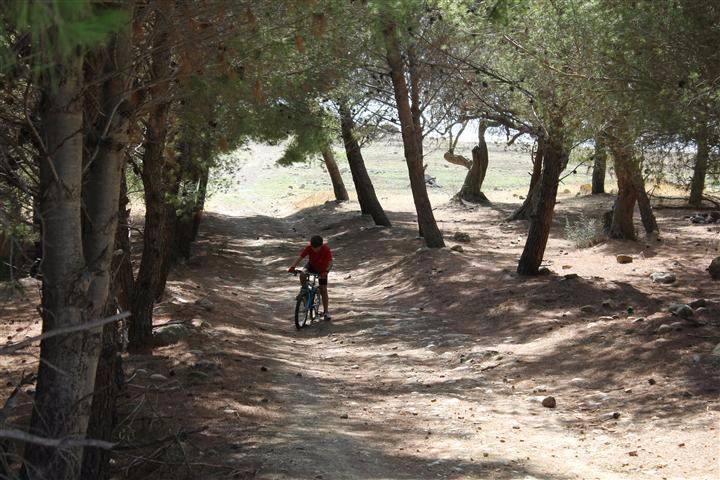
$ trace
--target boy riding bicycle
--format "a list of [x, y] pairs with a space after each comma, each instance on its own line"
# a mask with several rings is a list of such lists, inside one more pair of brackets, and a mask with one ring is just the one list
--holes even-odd
[[301, 262], [303, 258], [308, 257], [308, 262], [300, 275], [300, 281], [303, 289], [308, 281], [308, 273], [319, 275], [319, 289], [322, 299], [325, 320], [329, 321], [331, 318], [328, 307], [328, 302], [327, 279], [328, 273], [332, 266], [333, 260], [331, 251], [327, 243], [323, 243], [323, 238], [316, 235], [311, 238], [309, 244], [301, 252], [297, 260], [289, 267], [288, 271], [292, 273]]

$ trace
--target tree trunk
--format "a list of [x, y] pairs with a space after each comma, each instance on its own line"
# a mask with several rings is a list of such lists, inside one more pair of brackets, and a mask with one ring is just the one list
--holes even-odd
[[564, 139], [557, 134], [549, 138], [545, 146], [542, 163], [543, 167], [539, 187], [538, 200], [531, 215], [528, 236], [516, 271], [522, 275], [537, 275], [542, 262], [552, 223], [560, 174], [567, 162], [567, 153], [564, 146]]
[[607, 158], [607, 154], [602, 133], [595, 138], [594, 161], [592, 179], [592, 194], [605, 194], [605, 182]]
[[382, 207], [377, 197], [371, 180], [366, 169], [359, 144], [354, 134], [354, 122], [350, 110], [346, 104], [340, 103], [341, 126], [342, 136], [347, 157], [362, 213], [371, 215], [376, 225], [392, 226]]
[[545, 141], [543, 137], [537, 138], [537, 145], [533, 163], [533, 169], [527, 194], [523, 203], [508, 219], [509, 221], [524, 220], [529, 220], [539, 199], [539, 188], [545, 151]]
[[335, 198], [338, 203], [348, 201], [349, 197], [341, 175], [333, 154], [331, 147], [327, 146], [322, 150], [322, 154], [326, 168], [330, 176], [334, 191]]
[[175, 228], [173, 252], [173, 259], [190, 258], [192, 244], [196, 239], [203, 212], [209, 173], [210, 157], [210, 149], [206, 141], [198, 146], [192, 139], [187, 139], [182, 145], [183, 152], [181, 158], [182, 176], [179, 193], [180, 206]]
[[[169, 39], [169, 20], [173, 3], [168, 2], [164, 11], [156, 13], [151, 72], [151, 79], [157, 82], [149, 90], [150, 96], [154, 103], [150, 110], [146, 128], [141, 176], [144, 188], [146, 213], [143, 237], [143, 249], [141, 262], [134, 291], [131, 321], [129, 331], [129, 349], [133, 351], [142, 351], [152, 347], [152, 323], [154, 302], [163, 289], [167, 275], [166, 260], [171, 254], [170, 236], [167, 231], [170, 226], [170, 208], [164, 196], [174, 188], [174, 183], [171, 178], [173, 167], [165, 161], [164, 152], [168, 127], [168, 120], [170, 104], [168, 79], [171, 73], [171, 51], [168, 47]], [[175, 214], [173, 210], [171, 219], [174, 223]]]
[[487, 144], [485, 140], [485, 132], [487, 128], [485, 124], [481, 121], [479, 129], [478, 145], [473, 148], [472, 152], [473, 162], [465, 178], [464, 183], [458, 195], [459, 198], [468, 202], [486, 205], [490, 204], [489, 200], [482, 191], [482, 187], [488, 166], [489, 158]]
[[441, 248], [445, 246], [444, 240], [435, 220], [427, 191], [422, 160], [422, 153], [419, 147], [419, 139], [422, 132], [417, 132], [411, 108], [408, 89], [405, 77], [405, 70], [400, 50], [400, 46], [395, 23], [391, 22], [386, 25], [384, 32], [386, 43], [387, 62], [390, 70], [401, 128], [406, 161], [408, 168], [412, 193], [418, 218], [418, 226], [427, 246], [431, 248]]
[[634, 159], [633, 147], [622, 138], [614, 135], [610, 140], [609, 146], [613, 157], [618, 186], [618, 194], [613, 208], [611, 222], [608, 234], [610, 238], [635, 240], [636, 236], [633, 219], [635, 204], [638, 197], [638, 191], [634, 176], [635, 172], [633, 167]]
[[117, 286], [115, 291], [117, 304], [124, 311], [132, 309], [132, 301], [134, 289], [134, 275], [131, 257], [130, 227], [131, 223], [129, 204], [129, 200], [127, 196], [127, 188], [125, 172], [123, 172], [121, 183], [121, 190], [118, 208], [118, 225], [115, 244], [118, 255], [114, 260], [113, 271], [116, 275], [112, 283]]
[[[111, 42], [108, 48], [103, 72], [107, 79], [102, 87], [102, 113], [97, 123], [97, 155], [86, 168], [88, 177], [85, 182], [84, 201], [86, 211], [84, 235], [85, 256], [91, 271], [105, 272], [91, 286], [91, 294], [95, 293], [93, 316], [117, 314], [117, 303], [118, 277], [113, 278], [113, 274], [122, 266], [123, 256], [114, 256], [114, 252], [129, 240], [121, 238], [127, 227], [117, 229], [119, 217], [127, 223], [126, 203], [127, 197], [124, 174], [125, 151], [129, 143], [130, 115], [125, 100], [131, 86], [131, 76], [129, 70], [131, 62], [131, 34], [129, 29], [120, 32]], [[102, 345], [94, 385], [88, 432], [90, 438], [111, 441], [116, 422], [116, 399], [122, 382], [121, 341], [118, 324], [112, 323], [103, 326]], [[104, 449], [86, 448], [83, 453], [81, 476], [83, 480], [108, 479], [110, 452]], [[107, 138], [101, 138], [107, 124]]]
[[659, 228], [654, 214], [650, 200], [645, 188], [645, 183], [638, 163], [634, 161], [633, 165], [635, 170], [633, 177], [637, 194], [638, 207], [639, 207], [641, 218], [646, 234], [651, 235], [659, 232]]
[[697, 145], [697, 150], [693, 172], [689, 202], [690, 206], [700, 207], [702, 203], [702, 199], [705, 185], [705, 180], [709, 157], [709, 150], [707, 134], [707, 128], [703, 126], [698, 133], [696, 141]]
[[[40, 214], [43, 222], [42, 299], [43, 332], [84, 323], [93, 319], [91, 313], [104, 304], [103, 289], [108, 274], [103, 262], [106, 257], [93, 250], [89, 257], [98, 270], [86, 268], [82, 241], [81, 202], [83, 158], [82, 54], [62, 63], [56, 63], [48, 77], [43, 78], [43, 97], [41, 111], [46, 152], [40, 162]], [[74, 436], [85, 437], [99, 351], [99, 334], [98, 329], [43, 339], [40, 348], [40, 362], [30, 432], [41, 437], [58, 438]], [[60, 449], [28, 444], [25, 453], [24, 477], [28, 478], [77, 479], [82, 452], [79, 448]], [[105, 223], [99, 220], [96, 225], [104, 227]]]

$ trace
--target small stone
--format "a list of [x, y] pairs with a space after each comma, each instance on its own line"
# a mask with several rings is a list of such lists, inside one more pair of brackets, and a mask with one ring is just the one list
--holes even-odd
[[148, 377], [152, 380], [159, 381], [166, 381], [167, 379], [164, 375], [156, 373], [154, 374], [152, 374]]
[[579, 278], [579, 275], [576, 273], [572, 273], [564, 275], [564, 278], [567, 280], [575, 279]]
[[648, 384], [651, 385], [655, 385], [656, 383], [656, 382], [653, 378], [649, 378], [651, 379], [648, 379]]
[[268, 368], [265, 366], [261, 366], [260, 370], [263, 371], [268, 371]]
[[712, 260], [712, 261], [709, 267], [708, 266], [708, 271], [711, 277], [712, 278], [716, 280], [720, 279], [720, 256], [719, 256]]
[[340, 415], [340, 418], [343, 419], [348, 419], [348, 414], [346, 413], [344, 413]]
[[702, 308], [707, 306], [707, 301], [704, 299], [697, 299], [693, 301], [688, 303], [688, 307], [689, 306], [694, 309]]
[[666, 284], [673, 284], [676, 280], [676, 275], [672, 273], [668, 272], [655, 272], [650, 275], [650, 278], [653, 283]]
[[632, 451], [628, 452], [628, 455], [633, 457], [637, 457], [638, 456], [638, 452], [636, 451]]
[[617, 263], [624, 264], [632, 263], [633, 261], [633, 257], [629, 255], [625, 255], [621, 254], [616, 256]]
[[540, 267], [538, 270], [538, 274], [541, 275], [549, 275], [553, 272], [547, 267]]
[[670, 326], [673, 330], [678, 331], [682, 330], [685, 325], [683, 322], [674, 322], [670, 324]]
[[591, 305], [585, 305], [580, 307], [580, 311], [583, 313], [594, 313], [595, 311], [595, 307]]
[[451, 247], [451, 250], [457, 252], [461, 253], [464, 252], [464, 247], [463, 249], [462, 245], [455, 245]]
[[671, 326], [667, 324], [662, 324], [657, 328], [656, 333], [660, 335], [662, 335], [670, 332], [673, 330]]
[[687, 318], [692, 317], [694, 313], [692, 308], [688, 305], [682, 304], [672, 304], [667, 308], [673, 314], [682, 318]]
[[455, 233], [452, 238], [455, 241], [463, 243], [467, 243], [471, 241], [470, 235], [464, 232], [455, 232]]
[[207, 311], [213, 311], [215, 308], [214, 302], [210, 301], [208, 297], [204, 297], [200, 299], [199, 299], [194, 303]]
[[153, 343], [157, 346], [167, 346], [176, 344], [189, 335], [189, 331], [185, 326], [180, 324], [172, 324], [170, 325], [165, 325], [157, 327], [153, 332]]
[[552, 396], [546, 396], [542, 401], [542, 406], [547, 408], [551, 408], [551, 409], [556, 407], [556, 399]]
[[645, 321], [646, 320], [645, 317], [638, 317], [631, 322], [634, 323], [640, 323]]

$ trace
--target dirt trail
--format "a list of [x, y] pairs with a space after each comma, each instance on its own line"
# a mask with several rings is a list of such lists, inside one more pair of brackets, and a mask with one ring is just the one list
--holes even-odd
[[[525, 226], [501, 221], [509, 206], [475, 210], [442, 207], [435, 212], [447, 237], [459, 228], [472, 234], [463, 252], [425, 250], [415, 235], [412, 214], [392, 212], [393, 229], [376, 228], [349, 207], [311, 207], [286, 218], [207, 216], [194, 260], [173, 271], [165, 301], [158, 306], [156, 323], [181, 322], [190, 332], [177, 344], [157, 349], [152, 356], [127, 357], [126, 369], [131, 378], [123, 413], [122, 434], [131, 440], [179, 433], [174, 443], [116, 458], [129, 478], [386, 479], [708, 479], [720, 476], [718, 426], [720, 375], [709, 353], [718, 340], [720, 305], [716, 289], [702, 269], [717, 247], [715, 233], [677, 227], [677, 212], [659, 216], [666, 240], [657, 244], [609, 244], [579, 251], [554, 236], [546, 257], [557, 275], [522, 280], [513, 273]], [[292, 322], [293, 298], [299, 286], [285, 270], [311, 233], [320, 232], [331, 244], [337, 263], [331, 278], [332, 323], [317, 323], [297, 333]], [[709, 296], [708, 309], [696, 317], [706, 325], [658, 337], [654, 332], [658, 324], [679, 320], [664, 312], [668, 301], [686, 300]], [[647, 273], [662, 267], [679, 273], [676, 286], [657, 286], [647, 280]], [[615, 252], [634, 254], [636, 262], [625, 267], [614, 263]], [[556, 409], [544, 408], [539, 401], [551, 394], [558, 400]], [[586, 209], [587, 205], [560, 205], [563, 215]], [[8, 379], [29, 366], [10, 364]], [[578, 278], [564, 278], [566, 272], [578, 273]], [[588, 303], [594, 311], [579, 312]]]
[[[628, 303], [651, 324], [662, 309], [660, 298], [686, 294], [681, 288], [652, 295], [627, 283], [598, 277], [519, 279], [510, 272], [519, 246], [515, 239], [521, 227], [500, 224], [501, 212], [440, 211], [446, 229], [454, 222], [483, 221], [487, 238], [465, 245], [465, 253], [425, 250], [414, 236], [410, 214], [393, 213], [393, 229], [376, 228], [350, 210], [322, 205], [283, 219], [263, 217], [209, 217], [198, 264], [180, 269], [171, 285], [173, 296], [166, 305], [171, 318], [194, 324], [198, 329], [185, 343], [160, 350], [153, 359], [130, 359], [163, 374], [168, 368], [188, 393], [178, 404], [158, 405], [158, 409], [184, 413], [207, 429], [193, 438], [191, 456], [205, 460], [187, 469], [190, 477], [205, 464], [203, 478], [328, 479], [506, 478], [511, 479], [713, 478], [718, 472], [718, 376], [706, 355], [693, 364], [693, 353], [712, 349], [712, 337], [702, 328], [660, 339], [626, 317]], [[283, 271], [310, 235], [319, 229], [333, 247], [337, 266], [331, 277], [333, 323], [317, 323], [296, 333], [291, 319], [296, 280]], [[539, 404], [545, 395], [554, 395], [559, 405], [553, 410]], [[205, 296], [212, 302], [211, 313], [190, 302]], [[585, 303], [593, 303], [599, 310], [587, 316], [577, 311]], [[710, 323], [719, 320], [717, 303], [710, 305]], [[603, 298], [612, 298], [613, 306], [600, 307]]]

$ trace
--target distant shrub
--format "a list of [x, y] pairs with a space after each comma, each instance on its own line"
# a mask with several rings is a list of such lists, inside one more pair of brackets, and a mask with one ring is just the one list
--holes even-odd
[[572, 222], [566, 217], [565, 234], [567, 239], [573, 241], [578, 248], [587, 248], [602, 243], [606, 239], [601, 219], [587, 217], [581, 214], [577, 220]]

